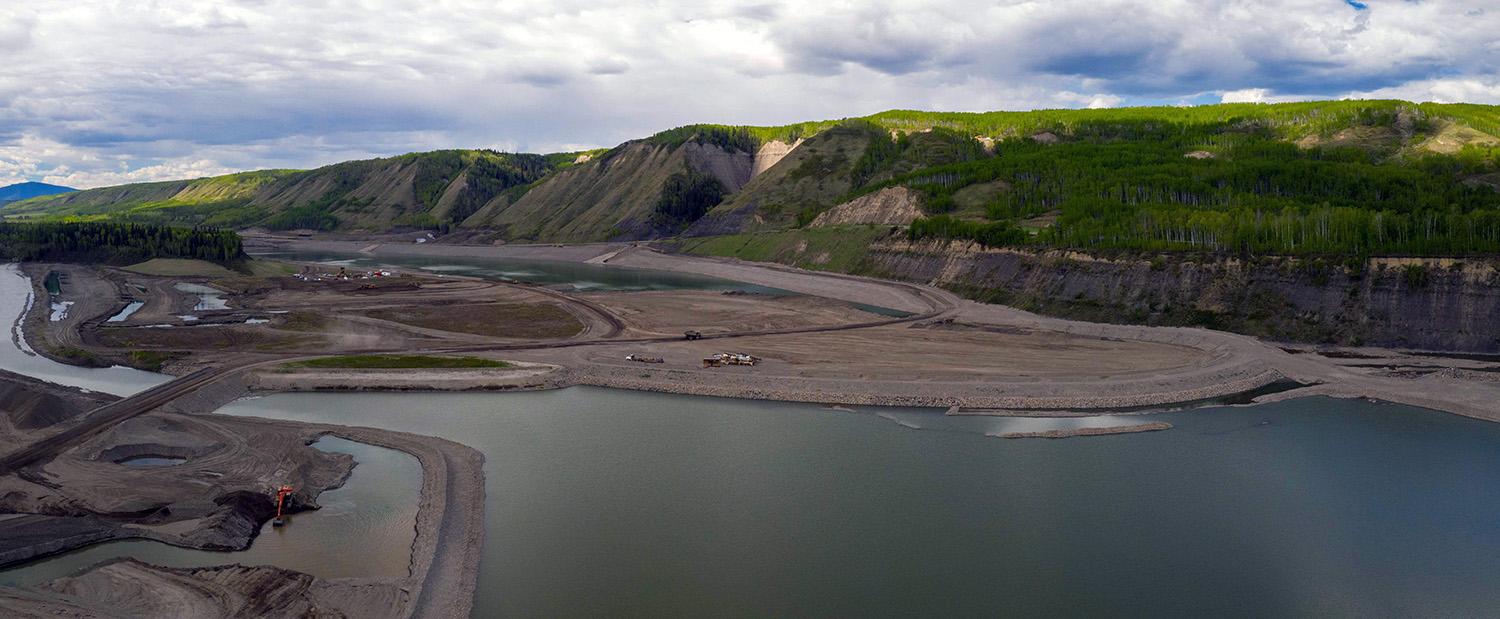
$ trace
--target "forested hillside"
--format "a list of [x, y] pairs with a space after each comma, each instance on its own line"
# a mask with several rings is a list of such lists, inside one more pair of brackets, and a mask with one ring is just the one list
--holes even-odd
[[[690, 125], [600, 151], [541, 156], [474, 151], [444, 151], [341, 164], [311, 171], [264, 171], [191, 181], [131, 185], [30, 200], [0, 210], [6, 217], [51, 220], [106, 219], [223, 226], [376, 231], [460, 226], [512, 241], [573, 242], [793, 231], [862, 222], [908, 225], [910, 237], [972, 239], [991, 246], [1014, 245], [1079, 249], [1304, 254], [1464, 254], [1500, 251], [1500, 107], [1475, 105], [1416, 104], [1398, 101], [1335, 101], [1299, 103], [973, 113], [891, 111], [860, 118], [769, 127]], [[865, 205], [882, 205], [879, 217], [860, 214]]]

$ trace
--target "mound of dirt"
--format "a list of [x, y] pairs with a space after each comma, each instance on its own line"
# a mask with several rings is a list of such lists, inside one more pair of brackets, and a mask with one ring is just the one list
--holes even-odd
[[891, 187], [874, 193], [865, 195], [837, 206], [819, 215], [810, 225], [814, 227], [857, 224], [896, 225], [907, 225], [922, 215], [920, 207], [921, 199], [919, 193], [906, 187]]
[[81, 392], [64, 388], [16, 374], [0, 371], [0, 413], [16, 429], [26, 431], [43, 429], [72, 419], [114, 399], [106, 394]]

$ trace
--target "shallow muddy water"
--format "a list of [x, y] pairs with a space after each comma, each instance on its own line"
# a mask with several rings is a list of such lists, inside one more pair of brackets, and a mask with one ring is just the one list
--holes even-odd
[[224, 296], [224, 292], [212, 287], [194, 283], [180, 282], [173, 285], [176, 290], [198, 296], [198, 300], [193, 308], [194, 311], [207, 311], [228, 309], [228, 305]]
[[421, 468], [416, 458], [403, 452], [327, 436], [313, 445], [323, 450], [353, 454], [358, 465], [343, 487], [323, 493], [318, 499], [322, 509], [291, 515], [283, 528], [264, 524], [248, 551], [216, 552], [180, 548], [149, 540], [129, 540], [104, 543], [0, 572], [0, 585], [30, 585], [77, 572], [102, 561], [119, 557], [130, 557], [153, 564], [174, 567], [200, 567], [236, 563], [247, 565], [273, 565], [329, 578], [348, 577], [406, 577], [408, 570], [421, 482]]

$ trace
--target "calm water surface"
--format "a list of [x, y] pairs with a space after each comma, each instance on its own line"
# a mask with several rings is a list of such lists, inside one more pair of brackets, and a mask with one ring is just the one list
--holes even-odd
[[949, 419], [934, 411], [842, 412], [812, 406], [575, 388], [560, 391], [512, 394], [285, 394], [233, 403], [224, 413], [371, 426], [445, 436], [486, 452], [488, 530], [475, 617], [635, 616], [1360, 615], [1481, 616], [1500, 606], [1500, 444], [1500, 426], [1403, 406], [1314, 398], [1251, 408], [1222, 408], [1130, 418], [1168, 421], [1178, 427], [1164, 432], [1053, 441], [996, 439], [984, 433], [1037, 428], [1038, 420]]
[[48, 303], [47, 299], [34, 299], [30, 281], [15, 264], [2, 264], [0, 268], [0, 322], [6, 327], [0, 347], [0, 368], [49, 382], [117, 395], [129, 395], [166, 381], [170, 378], [164, 375], [117, 366], [112, 368], [96, 369], [83, 368], [57, 363], [36, 354], [19, 339], [21, 327], [18, 320], [31, 303]]
[[198, 567], [237, 563], [247, 565], [273, 565], [330, 578], [390, 576], [407, 576], [421, 481], [421, 467], [416, 458], [406, 453], [328, 436], [313, 444], [320, 449], [353, 455], [358, 465], [343, 487], [322, 493], [318, 499], [321, 509], [289, 516], [287, 525], [279, 528], [265, 522], [248, 551], [216, 552], [180, 548], [149, 540], [127, 540], [97, 545], [0, 572], [0, 585], [31, 585], [77, 572], [105, 560], [128, 556], [153, 564], [175, 567]]

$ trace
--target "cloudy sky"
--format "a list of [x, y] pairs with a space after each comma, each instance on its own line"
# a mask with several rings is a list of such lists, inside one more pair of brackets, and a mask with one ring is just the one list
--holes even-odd
[[1500, 7], [1491, 0], [971, 0], [686, 2], [446, 0], [245, 0], [216, 2], [156, 0], [8, 0], [0, 4], [0, 184], [36, 179], [83, 188], [272, 167], [310, 167], [350, 159], [450, 147], [548, 152], [611, 145], [685, 123], [771, 124], [862, 115], [894, 108], [968, 111], [1350, 97], [1500, 103]]

